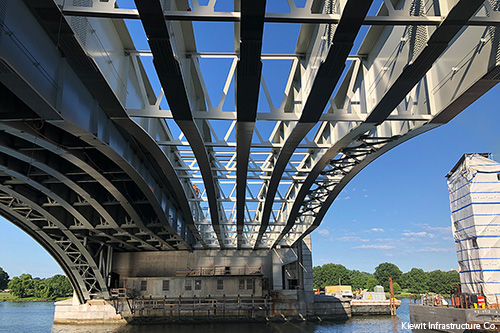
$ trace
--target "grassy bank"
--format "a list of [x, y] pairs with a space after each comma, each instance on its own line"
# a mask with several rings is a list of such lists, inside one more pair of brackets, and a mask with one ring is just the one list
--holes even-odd
[[34, 297], [30, 297], [20, 298], [9, 293], [5, 292], [0, 292], [0, 302], [6, 301], [9, 302], [34, 302], [51, 301], [55, 301], [64, 300], [69, 298], [71, 297], [64, 297], [58, 298], [55, 300], [48, 300]]

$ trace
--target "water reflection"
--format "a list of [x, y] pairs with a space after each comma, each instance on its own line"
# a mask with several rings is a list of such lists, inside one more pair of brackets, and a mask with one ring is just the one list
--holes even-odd
[[410, 321], [408, 309], [409, 299], [403, 299], [402, 304], [398, 311], [398, 317], [382, 316], [372, 316], [354, 317], [343, 323], [322, 322], [250, 323], [245, 322], [231, 323], [203, 323], [181, 324], [149, 325], [52, 325], [54, 309], [53, 304], [49, 302], [37, 303], [12, 303], [0, 302], [0, 332], [30, 333], [35, 332], [70, 333], [82, 333], [86, 332], [99, 333], [155, 333], [159, 332], [186, 333], [283, 333], [299, 333], [366, 332], [412, 332], [403, 327], [402, 323]]

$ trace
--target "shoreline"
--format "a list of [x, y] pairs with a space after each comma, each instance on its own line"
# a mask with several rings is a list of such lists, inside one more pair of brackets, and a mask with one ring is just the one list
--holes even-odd
[[0, 302], [14, 302], [18, 303], [29, 302], [55, 302], [69, 299], [73, 298], [71, 296], [65, 297], [61, 297], [54, 299], [45, 299], [37, 298], [33, 297], [19, 298], [8, 293], [0, 293]]
[[53, 300], [49, 299], [8, 299], [4, 299], [0, 300], [0, 302], [12, 302], [16, 303], [33, 302], [55, 302], [71, 299], [71, 297], [67, 298], [62, 298]]

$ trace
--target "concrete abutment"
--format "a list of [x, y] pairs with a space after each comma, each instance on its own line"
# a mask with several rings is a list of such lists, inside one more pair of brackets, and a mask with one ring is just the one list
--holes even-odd
[[251, 320], [259, 321], [320, 320], [321, 318], [346, 320], [350, 315], [350, 305], [338, 299], [314, 303], [312, 279], [312, 262], [310, 238], [306, 237], [299, 245], [291, 248], [281, 248], [261, 250], [208, 250], [148, 252], [114, 252], [111, 273], [108, 280], [110, 290], [117, 290], [115, 297], [109, 300], [90, 299], [84, 304], [79, 304], [76, 298], [56, 303], [55, 323], [102, 323], [106, 322], [115, 323], [123, 322], [164, 321], [188, 322], [194, 320], [220, 321]]

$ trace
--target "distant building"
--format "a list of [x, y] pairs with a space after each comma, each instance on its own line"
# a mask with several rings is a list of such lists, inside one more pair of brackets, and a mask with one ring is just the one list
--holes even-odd
[[498, 303], [497, 298], [500, 292], [500, 164], [490, 159], [490, 154], [465, 154], [447, 176], [450, 200], [452, 227], [460, 270], [460, 277], [462, 292], [472, 294], [484, 294], [490, 304]]

